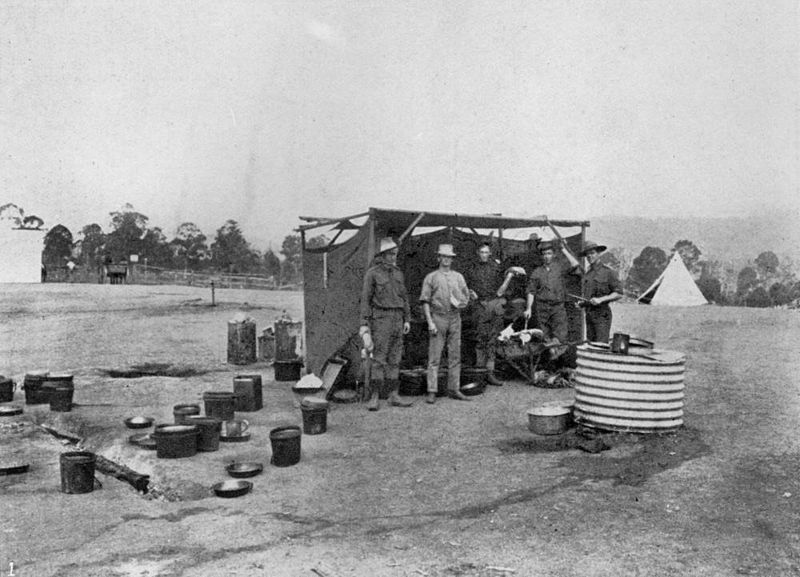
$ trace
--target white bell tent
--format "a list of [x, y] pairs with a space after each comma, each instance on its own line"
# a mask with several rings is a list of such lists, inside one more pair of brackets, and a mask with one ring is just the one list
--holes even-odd
[[709, 303], [699, 289], [683, 262], [679, 253], [675, 252], [665, 269], [652, 285], [638, 298], [637, 302], [645, 304], [673, 306], [695, 306]]

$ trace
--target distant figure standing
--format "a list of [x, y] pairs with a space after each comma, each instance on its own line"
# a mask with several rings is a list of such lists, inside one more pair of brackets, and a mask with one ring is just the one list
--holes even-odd
[[447, 345], [448, 365], [448, 395], [452, 398], [460, 400], [471, 401], [460, 389], [461, 351], [461, 320], [460, 311], [468, 305], [470, 297], [466, 282], [463, 276], [451, 268], [455, 255], [452, 244], [440, 244], [437, 253], [439, 268], [426, 276], [422, 285], [420, 300], [423, 304], [423, 310], [428, 324], [429, 336], [429, 348], [427, 372], [427, 403], [434, 404], [438, 388], [438, 371], [443, 349]]
[[392, 238], [382, 238], [372, 267], [366, 272], [363, 285], [361, 301], [361, 326], [359, 332], [366, 350], [373, 355], [373, 365], [367, 409], [375, 412], [379, 407], [379, 395], [386, 381], [390, 386], [390, 404], [394, 406], [407, 407], [414, 404], [399, 397], [399, 370], [403, 347], [403, 336], [410, 331], [410, 308], [403, 273], [396, 265], [398, 248]]
[[610, 335], [612, 320], [612, 312], [609, 304], [622, 298], [623, 290], [617, 274], [613, 269], [598, 261], [601, 253], [606, 250], [606, 246], [590, 241], [585, 244], [581, 255], [587, 258], [589, 266], [584, 275], [584, 281], [583, 296], [586, 300], [580, 302], [579, 306], [585, 309], [587, 340], [594, 342], [608, 343]]

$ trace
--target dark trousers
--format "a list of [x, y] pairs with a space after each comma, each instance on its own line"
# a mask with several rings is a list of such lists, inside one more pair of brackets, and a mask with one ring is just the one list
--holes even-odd
[[403, 311], [399, 309], [373, 309], [370, 325], [370, 330], [374, 346], [372, 365], [372, 378], [376, 381], [399, 379], [399, 370], [403, 349]]
[[503, 311], [505, 300], [499, 298], [477, 302], [473, 306], [473, 314], [472, 319], [475, 327], [476, 337], [475, 349], [476, 357], [476, 367], [485, 367], [493, 371], [495, 364], [495, 357], [497, 338], [503, 327]]
[[612, 320], [612, 314], [610, 306], [601, 306], [586, 308], [586, 318], [587, 340], [594, 342], [609, 343]]
[[548, 303], [537, 300], [535, 310], [538, 326], [544, 333], [545, 339], [557, 338], [560, 343], [564, 343], [568, 342], [568, 330], [566, 310], [564, 303]]

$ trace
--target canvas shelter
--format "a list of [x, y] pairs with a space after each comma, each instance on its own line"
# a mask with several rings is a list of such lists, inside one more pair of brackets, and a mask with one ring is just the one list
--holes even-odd
[[672, 256], [666, 268], [651, 286], [638, 298], [637, 302], [645, 304], [673, 306], [695, 306], [709, 303], [701, 292], [687, 269], [679, 253], [675, 252]]
[[[480, 243], [490, 241], [494, 249], [494, 256], [501, 260], [527, 252], [527, 241], [513, 238], [511, 233], [533, 228], [548, 229], [564, 238], [573, 254], [578, 254], [585, 238], [588, 221], [551, 220], [544, 216], [525, 218], [506, 217], [498, 214], [474, 215], [370, 208], [367, 212], [340, 218], [299, 217], [306, 222], [298, 227], [302, 240], [306, 358], [306, 368], [319, 375], [328, 359], [339, 356], [350, 361], [348, 378], [353, 379], [360, 362], [360, 346], [358, 334], [360, 323], [360, 298], [365, 271], [371, 265], [376, 247], [382, 237], [391, 236], [399, 243], [398, 265], [404, 273], [412, 311], [411, 332], [406, 336], [402, 366], [408, 368], [424, 366], [427, 358], [427, 329], [419, 299], [420, 290], [425, 275], [437, 268], [436, 249], [440, 243], [452, 243], [458, 256], [454, 262], [454, 269], [463, 272], [474, 258]], [[306, 239], [319, 234], [326, 228], [335, 235], [325, 247], [309, 247]], [[570, 340], [579, 340], [583, 334], [582, 314], [570, 314]], [[469, 326], [465, 325], [462, 357], [468, 366], [470, 358], [469, 341]], [[580, 280], [576, 278], [576, 286], [571, 287], [570, 292], [580, 292]], [[345, 231], [350, 234], [346, 241], [336, 243]], [[353, 223], [362, 219], [362, 225]]]

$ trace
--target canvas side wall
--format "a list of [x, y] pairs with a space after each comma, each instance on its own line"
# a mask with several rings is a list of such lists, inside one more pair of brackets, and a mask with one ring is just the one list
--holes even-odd
[[304, 294], [306, 345], [306, 368], [319, 376], [326, 361], [358, 336], [358, 329], [360, 325], [359, 302], [363, 279], [367, 266], [368, 234], [366, 226], [350, 239], [327, 252], [323, 249], [306, 249], [303, 254]]

